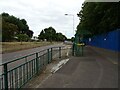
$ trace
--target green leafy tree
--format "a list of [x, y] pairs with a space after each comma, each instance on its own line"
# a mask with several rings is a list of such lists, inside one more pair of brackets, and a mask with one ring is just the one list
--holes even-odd
[[45, 38], [45, 34], [43, 29], [40, 33], [40, 35], [38, 35], [38, 39], [40, 40], [44, 40]]
[[72, 43], [73, 42], [75, 38], [73, 36], [71, 39]]
[[31, 38], [33, 37], [34, 32], [31, 30], [27, 30], [26, 34]]
[[67, 40], [66, 36], [61, 33], [56, 33], [56, 30], [52, 27], [48, 27], [50, 28], [44, 28], [46, 29], [42, 30], [38, 36], [38, 39], [41, 40], [47, 39], [47, 40], [51, 42], [54, 41], [64, 41], [66, 38]]
[[49, 42], [55, 41], [56, 31], [54, 28], [50, 27], [48, 28], [46, 28], [40, 32], [40, 35], [38, 35], [38, 39], [42, 39], [41, 40], [47, 39], [47, 41], [51, 41]]
[[57, 38], [56, 36], [57, 39], [55, 40], [59, 41], [63, 41], [67, 39], [66, 36], [61, 33], [58, 33], [56, 34]]
[[13, 23], [7, 23], [9, 22], [6, 23], [3, 19], [2, 24], [2, 41], [10, 41], [14, 40], [14, 38], [17, 32], [18, 32], [18, 28], [17, 25], [11, 24]]
[[99, 34], [106, 33], [110, 31], [114, 30], [118, 28], [120, 28], [120, 23], [118, 23], [118, 13], [120, 13], [119, 8], [120, 8], [120, 4], [118, 3], [110, 2], [112, 3], [102, 2], [104, 3], [98, 2], [85, 2], [84, 4], [83, 2], [82, 9], [78, 14], [79, 19], [80, 17], [80, 22], [78, 26], [77, 27], [77, 32], [79, 32], [81, 30], [87, 30], [92, 33], [91, 34], [91, 35], [88, 36], [93, 36]]
[[51, 42], [55, 40], [56, 32], [56, 30], [54, 28], [50, 27], [49, 28], [45, 28], [44, 30], [45, 34], [45, 38], [49, 41]]
[[23, 41], [28, 41], [29, 40], [29, 36], [25, 34], [18, 34], [17, 36], [18, 40], [21, 42], [21, 46]]
[[3, 41], [13, 41], [14, 40], [14, 36], [18, 34], [27, 34], [31, 39], [33, 35], [33, 31], [31, 30], [29, 30], [29, 26], [27, 25], [27, 21], [25, 19], [21, 19], [21, 20], [18, 18], [12, 15], [10, 15], [7, 13], [3, 13], [1, 14], [0, 15], [1, 17], [2, 15], [2, 28], [3, 38], [2, 36]]

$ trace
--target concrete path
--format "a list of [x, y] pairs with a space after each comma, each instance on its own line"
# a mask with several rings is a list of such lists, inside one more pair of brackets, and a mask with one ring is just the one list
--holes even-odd
[[[98, 53], [100, 52], [95, 50], [98, 50], [92, 47], [88, 46], [84, 48], [84, 56], [82, 57], [71, 57], [67, 63], [63, 65], [61, 69], [59, 69], [56, 73], [52, 74], [51, 74], [41, 82], [42, 81], [37, 80], [37, 83], [30, 83], [32, 84], [31, 87], [27, 87], [30, 88], [118, 88], [118, 65], [117, 60], [113, 60], [117, 58], [117, 57], [110, 59], [104, 54], [101, 53], [102, 51], [102, 49], [100, 53]], [[109, 56], [112, 56], [112, 52], [111, 55]]]

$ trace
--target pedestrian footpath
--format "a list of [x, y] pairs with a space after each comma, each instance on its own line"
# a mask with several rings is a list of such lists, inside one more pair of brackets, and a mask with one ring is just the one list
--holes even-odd
[[[100, 53], [102, 52], [102, 48], [100, 52], [95, 48], [90, 46], [86, 46], [84, 49], [84, 53], [83, 56], [79, 57], [73, 57], [73, 56], [69, 58], [69, 59], [59, 70], [52, 74], [47, 75], [47, 78], [43, 79], [41, 80], [43, 81], [38, 81], [41, 79], [37, 79], [37, 82], [33, 81], [29, 84], [27, 88], [118, 88], [118, 68], [117, 57], [113, 57], [112, 56], [112, 53], [109, 53], [110, 55], [108, 55], [108, 53], [104, 51], [104, 54]], [[112, 57], [111, 59], [108, 57], [110, 56]], [[106, 53], [107, 53], [107, 55], [105, 54]]]

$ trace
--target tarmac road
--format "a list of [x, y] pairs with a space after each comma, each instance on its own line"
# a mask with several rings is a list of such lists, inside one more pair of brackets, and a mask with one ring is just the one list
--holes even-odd
[[42, 50], [47, 49], [52, 47], [63, 46], [63, 44], [61, 42], [60, 44], [56, 44], [52, 45], [39, 47], [25, 50], [17, 51], [15, 52], [2, 54], [2, 63], [13, 60], [13, 59], [20, 58], [20, 57], [28, 55], [33, 53], [38, 52]]

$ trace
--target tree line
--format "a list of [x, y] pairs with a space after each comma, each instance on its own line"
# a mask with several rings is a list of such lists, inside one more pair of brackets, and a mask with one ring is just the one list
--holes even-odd
[[67, 39], [67, 37], [61, 33], [57, 33], [55, 29], [53, 27], [49, 27], [44, 29], [43, 29], [38, 36], [38, 39], [41, 40], [45, 40], [46, 38], [46, 40], [51, 42], [54, 41], [63, 41]]
[[[2, 17], [2, 27], [1, 26], [0, 28], [2, 28], [2, 40], [3, 42], [14, 41], [14, 40], [17, 41], [15, 40], [20, 41], [26, 41], [31, 40], [32, 36], [33, 38], [33, 33], [35, 33], [31, 30], [29, 30], [29, 27], [26, 20], [24, 19], [20, 19], [12, 15], [8, 15], [10, 14], [3, 12], [5, 13], [0, 14], [0, 17]], [[63, 41], [67, 39], [66, 36], [61, 33], [57, 33], [55, 29], [53, 27], [49, 27], [44, 29], [43, 29], [38, 36], [39, 41], [44, 41], [46, 39], [48, 41], [52, 41], [50, 42], [55, 41]]]
[[116, 2], [108, 2], [110, 3], [106, 2], [84, 2], [82, 6], [82, 7], [81, 11], [77, 14], [80, 20], [79, 25], [77, 27], [77, 32], [78, 34], [81, 30], [85, 30], [91, 32], [91, 35], [86, 35], [87, 38], [87, 36], [89, 37], [100, 34], [106, 33], [110, 31], [115, 30], [119, 28], [120, 28], [120, 24], [118, 20], [118, 19], [120, 16], [120, 15], [118, 15], [120, 12], [120, 4]]
[[27, 25], [27, 21], [24, 19], [20, 19], [12, 15], [10, 15], [7, 13], [3, 13], [1, 14], [0, 15], [1, 17], [2, 15], [2, 41], [12, 41], [16, 39], [17, 35], [24, 34], [28, 36], [30, 39], [32, 37], [34, 32], [31, 30], [29, 30], [29, 26]]

